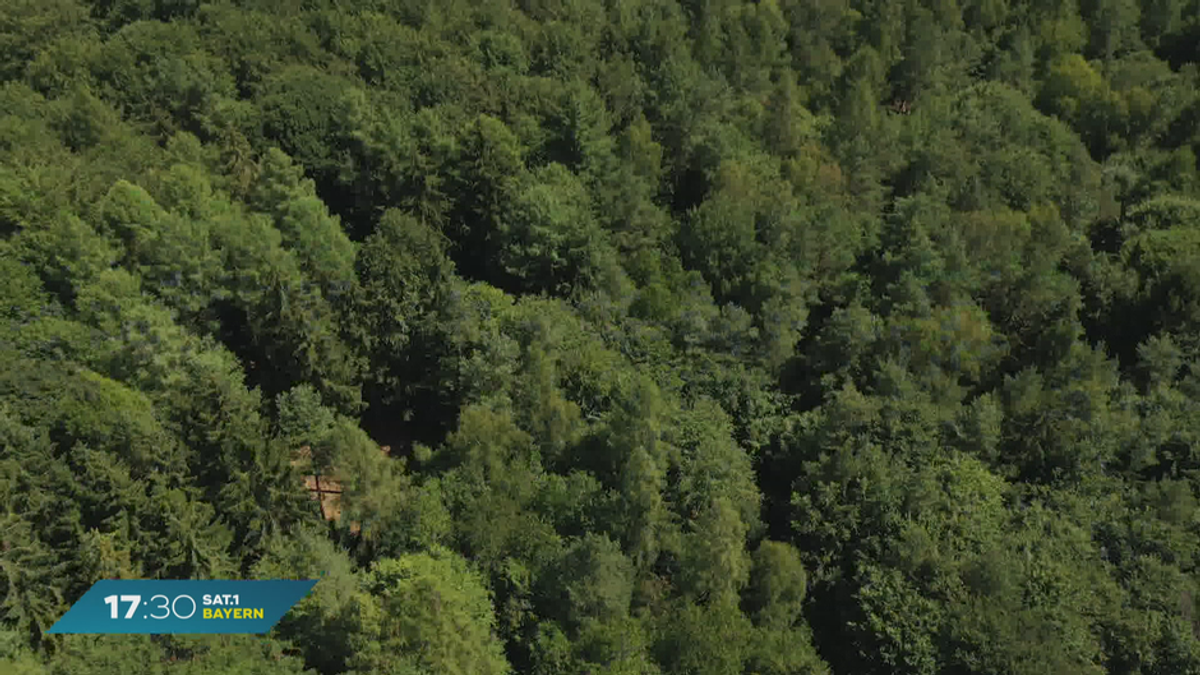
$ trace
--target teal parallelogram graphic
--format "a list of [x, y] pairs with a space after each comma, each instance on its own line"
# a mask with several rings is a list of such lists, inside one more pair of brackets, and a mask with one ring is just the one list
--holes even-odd
[[317, 580], [102, 580], [92, 586], [47, 633], [54, 634], [260, 634], [269, 632], [285, 613], [311, 591]]

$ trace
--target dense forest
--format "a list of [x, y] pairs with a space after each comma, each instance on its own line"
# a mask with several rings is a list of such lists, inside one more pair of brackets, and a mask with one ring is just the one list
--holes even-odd
[[[0, 0], [0, 672], [19, 674], [599, 675], [1200, 674], [1200, 0]], [[99, 578], [320, 578], [314, 590], [267, 636], [60, 636], [44, 632]], [[315, 499], [318, 480], [341, 491]]]

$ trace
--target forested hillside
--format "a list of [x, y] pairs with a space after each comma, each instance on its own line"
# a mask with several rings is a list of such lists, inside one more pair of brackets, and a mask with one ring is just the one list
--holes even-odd
[[[1200, 0], [0, 0], [0, 673], [45, 674], [669, 675], [1200, 674]], [[61, 636], [43, 634], [94, 581], [107, 578], [321, 578], [269, 637]], [[338, 493], [314, 500], [317, 481]]]

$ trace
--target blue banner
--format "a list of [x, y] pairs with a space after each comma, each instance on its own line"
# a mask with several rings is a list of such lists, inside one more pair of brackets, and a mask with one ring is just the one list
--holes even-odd
[[134, 634], [267, 633], [293, 606], [307, 595], [317, 580], [103, 580], [96, 583], [48, 632], [53, 633]]

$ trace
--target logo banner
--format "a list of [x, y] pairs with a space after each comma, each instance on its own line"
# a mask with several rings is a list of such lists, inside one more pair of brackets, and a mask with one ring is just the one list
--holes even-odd
[[163, 634], [242, 633], [261, 634], [269, 632], [285, 613], [310, 592], [317, 580], [101, 580], [85, 593], [47, 633], [134, 634]]

